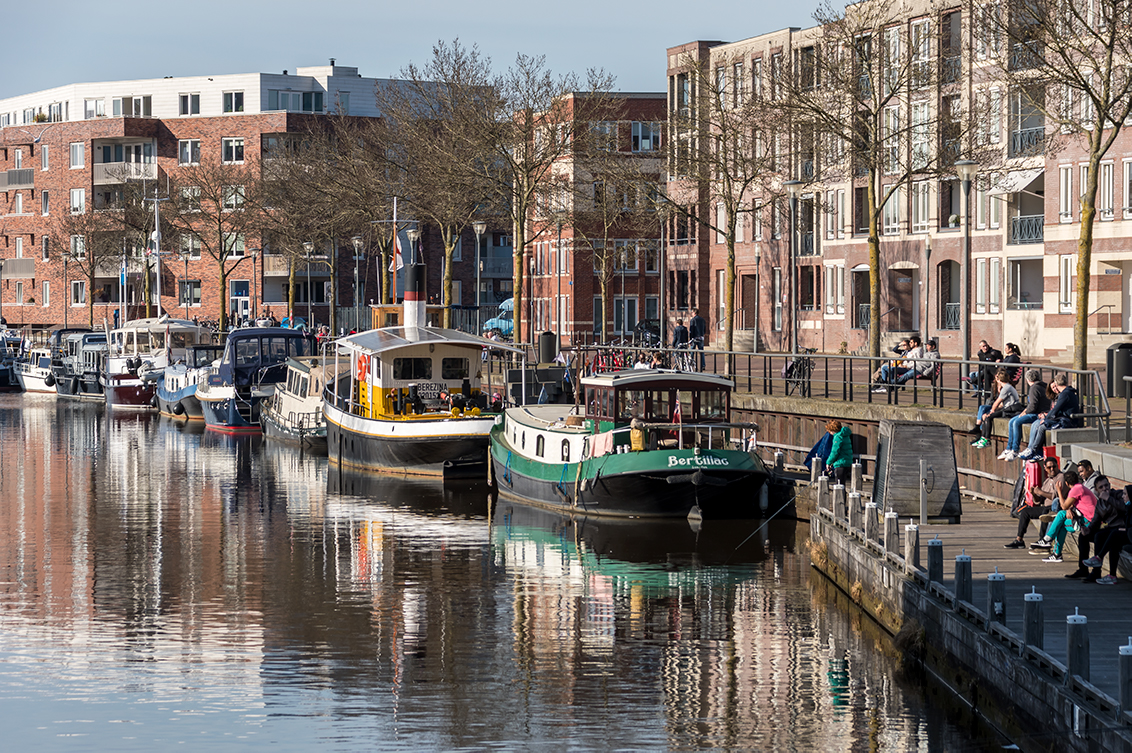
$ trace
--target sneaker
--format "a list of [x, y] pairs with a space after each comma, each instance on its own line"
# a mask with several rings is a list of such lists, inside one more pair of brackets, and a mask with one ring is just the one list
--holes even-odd
[[1017, 454], [1017, 458], [1027, 460], [1034, 456], [1034, 452], [1028, 448]]
[[887, 392], [887, 388], [883, 387], [878, 387], [871, 389], [872, 393], [877, 394], [883, 394]]
[[1036, 541], [1032, 544], [1030, 546], [1031, 549], [1040, 549], [1047, 550], [1052, 548], [1052, 540], [1043, 538]]
[[1056, 517], [1056, 514], [1050, 513], [1046, 513], [1039, 516], [1039, 520], [1044, 523], [1049, 523], [1053, 522]]
[[977, 449], [982, 449], [987, 447], [990, 443], [988, 439], [984, 438], [981, 438], [972, 445]]
[[1072, 579], [1083, 578], [1087, 577], [1089, 572], [1086, 568], [1080, 567], [1078, 569], [1071, 573], [1065, 575], [1064, 577]]
[[1025, 544], [1024, 541], [1016, 539], [1004, 545], [1004, 548], [1011, 549], [1018, 549], [1025, 548]]
[[1051, 553], [1048, 557], [1045, 558], [1041, 561], [1048, 563], [1061, 563], [1064, 561], [1060, 555], [1055, 553]]
[[1013, 459], [1014, 453], [1009, 449], [1003, 451], [996, 459], [1003, 460], [1009, 460]]
[[1083, 567], [1090, 568], [1101, 567], [1102, 561], [1100, 557], [1094, 556], [1087, 559], [1082, 562]]
[[1117, 584], [1118, 580], [1116, 576], [1112, 575], [1108, 575], [1097, 579], [1095, 583], [1102, 585], [1113, 585]]

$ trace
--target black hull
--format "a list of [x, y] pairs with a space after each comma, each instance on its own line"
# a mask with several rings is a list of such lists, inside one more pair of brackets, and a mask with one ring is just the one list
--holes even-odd
[[446, 438], [399, 438], [394, 440], [351, 432], [332, 422], [328, 422], [327, 431], [328, 455], [330, 462], [345, 467], [374, 471], [413, 475], [441, 476], [445, 478], [486, 477], [488, 436]]
[[326, 455], [328, 445], [326, 433], [321, 431], [317, 432], [294, 430], [286, 427], [274, 420], [269, 412], [261, 411], [260, 420], [264, 435], [270, 439], [301, 447], [310, 452], [317, 455]]
[[56, 394], [65, 397], [105, 402], [105, 394], [102, 386], [98, 380], [96, 375], [92, 375], [88, 378], [76, 375], [64, 373], [56, 376]]
[[601, 477], [589, 487], [581, 488], [578, 505], [573, 504], [575, 488], [573, 479], [566, 479], [561, 483], [528, 477], [507, 467], [497, 459], [493, 459], [493, 476], [500, 496], [527, 504], [571, 514], [618, 517], [663, 518], [685, 517], [697, 507], [702, 517], [709, 519], [751, 519], [763, 516], [759, 506], [760, 490], [770, 480], [765, 475], [750, 470], [727, 475], [715, 469], [709, 474], [713, 482], [726, 481], [725, 485], [705, 482], [697, 484], [689, 480], [669, 484], [668, 475], [690, 478], [686, 471], [679, 474], [640, 473]]
[[158, 391], [157, 396], [159, 412], [164, 415], [181, 420], [203, 421], [204, 417], [200, 402], [194, 397], [186, 397], [179, 400], [168, 400], [162, 397], [162, 392]]

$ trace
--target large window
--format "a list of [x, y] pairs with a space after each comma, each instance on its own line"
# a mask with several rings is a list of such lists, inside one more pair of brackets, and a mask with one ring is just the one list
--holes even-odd
[[187, 305], [197, 307], [201, 305], [201, 280], [182, 280], [179, 281], [179, 302], [182, 306]]
[[635, 121], [632, 124], [632, 152], [647, 152], [659, 150], [659, 124]]
[[245, 186], [225, 186], [223, 189], [223, 210], [236, 210], [243, 206], [245, 199]]
[[70, 189], [70, 210], [72, 214], [81, 214], [85, 212], [85, 188]]
[[989, 309], [990, 313], [999, 313], [1001, 304], [1001, 285], [1000, 281], [1001, 273], [1001, 260], [997, 258], [991, 258], [989, 268]]
[[81, 235], [70, 235], [70, 254], [75, 259], [85, 259], [85, 238]]
[[1075, 308], [1074, 304], [1076, 296], [1075, 283], [1075, 277], [1076, 255], [1072, 254], [1058, 256], [1059, 262], [1059, 313], [1065, 314], [1074, 312]]
[[975, 313], [986, 313], [987, 305], [987, 259], [977, 259], [976, 266]]
[[179, 95], [179, 114], [183, 116], [196, 115], [200, 114], [200, 93], [187, 93]]
[[431, 379], [432, 375], [432, 362], [430, 358], [395, 358], [393, 366], [393, 380], [427, 379]]
[[195, 165], [200, 163], [200, 140], [196, 139], [180, 140], [178, 151], [178, 164], [183, 165]]
[[81, 280], [71, 281], [71, 306], [78, 306], [85, 305], [87, 300], [86, 285], [86, 281]]
[[930, 181], [919, 181], [913, 183], [911, 188], [912, 194], [912, 233], [928, 232], [930, 228]]
[[465, 358], [442, 358], [442, 379], [447, 380], [461, 380], [469, 377], [469, 361]]
[[1114, 199], [1113, 163], [1107, 162], [1099, 165], [1099, 177], [1096, 206], [1100, 221], [1105, 221], [1114, 219]]
[[243, 163], [244, 159], [244, 138], [224, 138], [222, 141], [222, 159], [224, 163]]
[[239, 91], [233, 92], [223, 92], [223, 110], [225, 113], [244, 112], [244, 92]]
[[774, 267], [772, 271], [772, 296], [774, 303], [773, 320], [772, 327], [773, 331], [778, 332], [782, 331], [783, 325], [782, 279], [782, 269], [779, 267]]
[[201, 256], [201, 241], [200, 236], [194, 233], [187, 233], [180, 236], [181, 254], [186, 255], [191, 259], [199, 259]]
[[79, 169], [85, 167], [85, 144], [81, 142], [70, 144], [70, 168], [75, 169]]
[[43, 190], [45, 191], [41, 191], [41, 212], [43, 216], [49, 216], [49, 191]]

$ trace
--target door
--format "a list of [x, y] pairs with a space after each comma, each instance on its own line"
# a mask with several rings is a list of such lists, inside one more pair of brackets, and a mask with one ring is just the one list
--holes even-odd
[[888, 269], [889, 283], [889, 304], [886, 324], [889, 331], [897, 331], [904, 332], [911, 330], [913, 318], [912, 314], [913, 308], [913, 275], [911, 269]]
[[740, 288], [741, 294], [742, 324], [742, 329], [756, 329], [756, 324], [755, 317], [756, 315], [757, 281], [756, 275], [742, 275]]
[[230, 291], [229, 312], [234, 321], [240, 321], [250, 318], [251, 298], [249, 293], [250, 289], [250, 282], [247, 280], [234, 280], [230, 282]]

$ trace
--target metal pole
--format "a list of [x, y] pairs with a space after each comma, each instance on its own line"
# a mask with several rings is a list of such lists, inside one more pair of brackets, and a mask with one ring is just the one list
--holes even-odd
[[925, 284], [924, 301], [925, 323], [924, 330], [926, 339], [931, 339], [930, 328], [930, 312], [931, 306], [930, 285], [931, 253], [932, 251], [930, 235], [925, 242]]
[[790, 291], [791, 313], [791, 354], [797, 354], [798, 350], [797, 315], [797, 271], [796, 224], [795, 220], [797, 205], [797, 198], [792, 190], [790, 200]]
[[964, 361], [968, 360], [970, 356], [969, 341], [970, 300], [968, 267], [970, 262], [970, 214], [969, 199], [971, 180], [968, 178], [961, 181], [964, 203], [964, 226], [960, 289], [962, 298], [961, 313], [961, 354]]
[[[253, 308], [252, 315], [253, 323], [258, 317], [258, 287], [257, 260], [259, 249], [252, 249], [253, 273], [253, 297], [252, 304]], [[186, 264], [186, 277], [187, 275], [187, 262]]]
[[559, 346], [561, 346], [561, 321], [560, 317], [561, 311], [561, 281], [563, 270], [561, 255], [562, 255], [562, 222], [557, 222], [557, 245], [555, 261], [557, 266], [556, 273], [557, 284], [555, 320], [556, 336], [559, 341]]

